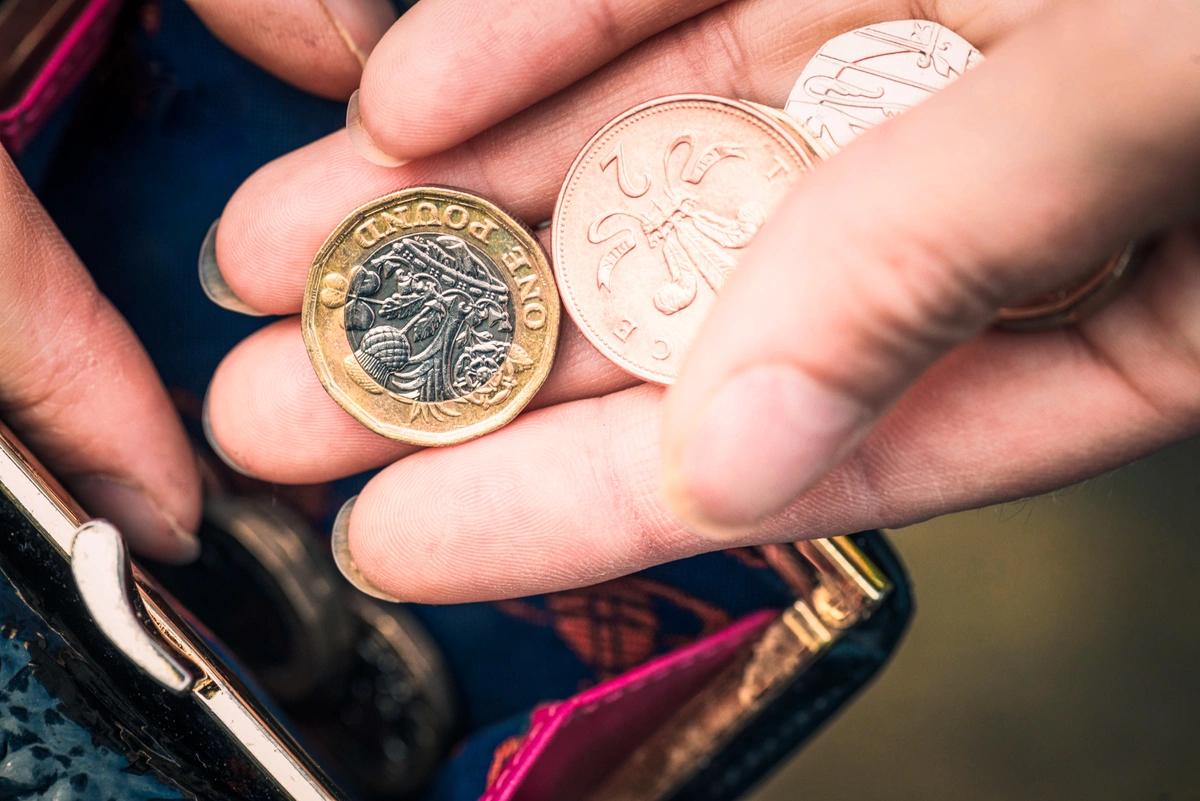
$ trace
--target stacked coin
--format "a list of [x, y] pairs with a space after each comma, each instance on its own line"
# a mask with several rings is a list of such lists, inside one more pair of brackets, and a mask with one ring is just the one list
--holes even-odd
[[952, 80], [981, 58], [978, 51], [951, 31], [928, 21], [905, 21], [879, 24], [841, 35], [823, 46], [802, 73], [785, 111], [750, 102], [698, 95], [659, 98], [629, 110], [603, 127], [582, 150], [567, 175], [554, 216], [555, 272], [566, 309], [590, 342], [619, 366], [649, 382], [672, 383], [689, 346], [741, 252], [793, 181], [875, 122], [900, 112]]
[[794, 180], [821, 159], [823, 153], [802, 128], [780, 111], [741, 101], [701, 94], [663, 97], [632, 108], [607, 124], [584, 146], [568, 173], [556, 206], [553, 225], [556, 278], [568, 312], [594, 346], [621, 367], [647, 381], [672, 383], [689, 345], [741, 253]]
[[[983, 54], [960, 35], [932, 21], [904, 20], [873, 24], [838, 36], [823, 45], [802, 72], [787, 101], [786, 111], [832, 155], [862, 132], [913, 107], [983, 61]], [[1015, 305], [1001, 309], [996, 322], [1003, 327], [1037, 329], [1072, 323], [1107, 299], [1109, 291], [1135, 267], [1143, 252], [1135, 243], [1130, 243], [1097, 271], [1063, 287], [1030, 297]]]
[[447, 445], [482, 435], [511, 421], [528, 402], [547, 377], [554, 357], [559, 321], [559, 301], [545, 252], [531, 232], [491, 202], [463, 191], [433, 187], [415, 187], [382, 197], [354, 211], [333, 232], [318, 253], [311, 268], [302, 311], [302, 333], [315, 370], [328, 393], [357, 420], [381, 435], [420, 445]]
[[877, 23], [842, 34], [825, 43], [804, 68], [787, 101], [786, 112], [812, 134], [830, 154], [837, 152], [860, 133], [916, 105], [982, 61], [982, 53], [958, 34], [932, 21], [905, 20]]

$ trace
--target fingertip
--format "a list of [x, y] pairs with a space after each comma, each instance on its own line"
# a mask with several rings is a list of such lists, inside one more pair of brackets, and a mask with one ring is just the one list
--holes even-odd
[[165, 500], [154, 498], [148, 490], [130, 479], [105, 475], [91, 475], [76, 480], [71, 484], [75, 495], [89, 515], [109, 520], [118, 528], [136, 552], [157, 561], [173, 564], [185, 564], [194, 560], [200, 553], [200, 543], [195, 534], [200, 515], [198, 495], [181, 484], [181, 492]]
[[[359, 152], [374, 163], [390, 166], [437, 154], [465, 141], [488, 124], [491, 119], [481, 119], [473, 130], [468, 121], [477, 116], [487, 116], [486, 108], [480, 109], [473, 81], [462, 79], [460, 63], [466, 56], [457, 50], [442, 54], [429, 53], [426, 45], [411, 40], [437, 24], [419, 17], [419, 6], [400, 20], [380, 43], [364, 68], [360, 85], [348, 105], [348, 127], [352, 117], [357, 121], [358, 133], [350, 128]], [[397, 91], [397, 75], [404, 75], [404, 91]], [[424, 10], [425, 18], [436, 12], [435, 4]]]
[[350, 536], [352, 513], [358, 499], [357, 495], [345, 502], [336, 515], [331, 534], [331, 547], [335, 564], [342, 575], [351, 585], [361, 592], [371, 597], [388, 602], [401, 602], [401, 598], [382, 589], [369, 579], [365, 573], [360, 569], [351, 549]]
[[360, 90], [355, 90], [351, 95], [347, 104], [346, 119], [346, 129], [348, 137], [352, 146], [359, 155], [370, 163], [383, 167], [398, 167], [405, 163], [405, 159], [392, 155], [377, 144], [376, 139], [367, 129], [362, 118], [360, 103]]
[[248, 268], [248, 254], [264, 249], [263, 243], [272, 242], [271, 228], [278, 212], [276, 205], [268, 200], [267, 191], [277, 182], [271, 162], [255, 171], [230, 198], [220, 217], [215, 221], [202, 245], [200, 260], [201, 284], [209, 298], [222, 307], [232, 311], [259, 316], [288, 313], [298, 304], [299, 298], [288, 298], [272, 290], [270, 284], [262, 279], [261, 272]]
[[367, 56], [397, 18], [389, 0], [320, 0], [316, 2], [282, 4], [268, 0], [189, 0], [189, 5], [217, 37], [234, 50], [274, 75], [306, 90], [331, 99], [345, 99], [358, 83]]
[[220, 219], [213, 222], [202, 241], [197, 261], [198, 279], [201, 287], [207, 298], [214, 304], [226, 310], [250, 316], [265, 316], [240, 298], [229, 285], [221, 271], [217, 255], [217, 244]]
[[[447, 554], [452, 561], [459, 543], [453, 533], [433, 526], [426, 508], [431, 498], [440, 497], [433, 489], [445, 474], [439, 469], [440, 459], [429, 459], [429, 452], [418, 452], [382, 471], [368, 482], [343, 520], [349, 550], [353, 555], [356, 586], [364, 591], [407, 602], [438, 604], [452, 601], [461, 589], [453, 579], [455, 572], [466, 574], [467, 565], [461, 561], [456, 572], [454, 563], [446, 561]], [[420, 469], [426, 464], [432, 472]]]
[[[233, 458], [222, 443], [215, 430], [211, 415], [211, 409], [212, 383], [204, 398], [201, 417], [202, 432], [209, 448], [228, 468], [239, 474], [249, 478], [256, 478], [252, 474], [242, 467], [240, 463]], [[214, 384], [216, 379], [214, 374]]]

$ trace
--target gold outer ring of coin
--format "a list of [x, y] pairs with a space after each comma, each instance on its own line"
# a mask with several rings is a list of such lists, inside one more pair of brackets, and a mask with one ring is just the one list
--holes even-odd
[[[302, 334], [313, 367], [326, 392], [362, 425], [383, 436], [421, 446], [448, 446], [486, 434], [510, 422], [530, 401], [549, 374], [556, 349], [561, 306], [547, 255], [530, 230], [490, 200], [455, 188], [419, 185], [378, 198], [356, 209], [337, 226], [319, 250], [311, 266], [302, 309]], [[473, 342], [478, 345], [468, 356], [485, 366], [496, 364], [470, 391], [440, 394], [429, 400], [410, 385], [425, 379], [411, 376], [425, 361], [446, 351], [427, 347], [419, 332], [428, 324], [437, 324], [437, 310], [462, 300], [461, 315], [485, 315], [485, 299], [505, 298], [500, 286], [506, 290], [508, 303], [489, 303], [495, 314], [512, 328], [507, 349], [492, 334], [491, 323], [456, 320], [472, 330]], [[381, 284], [403, 273], [414, 294], [384, 299], [355, 294], [354, 281], [366, 262], [386, 259], [384, 249], [409, 238], [408, 251], [390, 251], [401, 266], [387, 273]], [[356, 308], [369, 307], [371, 324], [362, 329], [363, 311], [356, 312], [355, 332], [392, 327], [376, 339], [389, 342], [387, 358], [403, 364], [372, 362], [373, 371], [364, 370], [365, 339], [352, 346], [346, 324], [347, 309], [362, 300]], [[438, 373], [442, 391], [446, 375], [459, 368], [455, 364], [436, 362], [422, 376]], [[419, 322], [421, 292], [431, 292], [435, 312]], [[464, 261], [450, 264], [439, 246], [447, 241]], [[438, 242], [433, 259], [412, 252]], [[379, 323], [380, 317], [397, 318], [394, 325]], [[391, 299], [391, 317], [383, 309]]]

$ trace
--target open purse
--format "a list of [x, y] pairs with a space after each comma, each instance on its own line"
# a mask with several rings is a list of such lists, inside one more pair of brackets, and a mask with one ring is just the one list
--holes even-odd
[[[249, 671], [194, 616], [143, 571], [130, 565], [118, 530], [102, 522], [82, 523], [84, 516], [9, 436], [0, 445], [1, 623], [4, 631], [3, 732], [7, 754], [0, 780], [20, 790], [12, 798], [383, 799], [405, 797], [499, 801], [734, 799], [835, 713], [883, 665], [903, 630], [911, 606], [902, 570], [878, 533], [699, 557], [591, 588], [499, 603], [395, 610], [345, 593], [310, 546], [311, 530], [273, 507], [210, 502], [205, 541], [226, 557], [165, 571], [169, 582], [189, 594], [248, 650], [264, 639], [277, 645], [249, 654]], [[331, 652], [342, 629], [347, 652]], [[356, 607], [359, 629], [341, 614]]]
[[[703, 555], [596, 586], [533, 598], [442, 607], [382, 604], [355, 593], [334, 573], [323, 531], [355, 483], [295, 492], [244, 480], [210, 463], [201, 560], [185, 568], [133, 564], [115, 527], [89, 518], [6, 431], [0, 437], [0, 797], [21, 801], [204, 799], [499, 801], [652, 801], [738, 798], [837, 713], [881, 668], [897, 645], [913, 608], [904, 569], [878, 532]], [[201, 397], [218, 359], [259, 322], [213, 308], [195, 283], [193, 254], [208, 225], [237, 183], [262, 162], [339, 126], [343, 108], [302, 94], [261, 73], [214, 41], [181, 2], [131, 4], [118, 22], [113, 46], [91, 78], [50, 118], [105, 39], [119, 3], [93, 0], [71, 4], [76, 14], [0, 116], [0, 131], [9, 147], [30, 145], [20, 166], [107, 294], [137, 329], [196, 434]]]

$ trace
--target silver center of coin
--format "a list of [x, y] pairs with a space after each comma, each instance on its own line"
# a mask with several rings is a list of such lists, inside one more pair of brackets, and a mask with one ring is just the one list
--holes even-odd
[[833, 153], [869, 128], [910, 108], [953, 81], [982, 60], [982, 54], [962, 37], [937, 23], [921, 20], [906, 20], [873, 24], [836, 37], [822, 46], [800, 75], [787, 102], [786, 111]]
[[422, 402], [442, 402], [462, 397], [481, 387], [502, 368], [511, 347], [515, 312], [512, 297], [497, 268], [478, 249], [458, 236], [419, 232], [395, 239], [374, 251], [352, 275], [345, 310], [345, 330], [356, 361], [370, 378], [386, 389]]

